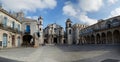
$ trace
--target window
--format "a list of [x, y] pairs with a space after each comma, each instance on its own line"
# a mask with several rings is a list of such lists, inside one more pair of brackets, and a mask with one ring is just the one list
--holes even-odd
[[37, 32], [37, 36], [40, 37], [40, 32]]
[[22, 17], [21, 18], [20, 16], [19, 21], [22, 22]]
[[20, 25], [18, 23], [18, 31], [20, 31]]
[[106, 24], [106, 28], [111, 28], [113, 26], [111, 24], [113, 23], [111, 21], [107, 21]]
[[30, 25], [26, 25], [26, 32], [30, 33]]
[[71, 28], [69, 31], [69, 34], [71, 34]]
[[15, 22], [13, 20], [12, 25], [13, 30], [15, 27]]
[[42, 25], [42, 22], [40, 20], [40, 25]]
[[4, 27], [7, 26], [7, 17], [4, 17], [3, 24]]
[[111, 24], [108, 24], [107, 27], [110, 28], [111, 26]]
[[54, 27], [54, 32], [57, 33], [57, 29], [55, 28]]
[[69, 24], [69, 27], [71, 27], [71, 24]]

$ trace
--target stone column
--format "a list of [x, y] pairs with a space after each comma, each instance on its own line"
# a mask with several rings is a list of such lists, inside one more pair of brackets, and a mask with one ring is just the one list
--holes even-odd
[[105, 38], [106, 40], [105, 44], [107, 44], [108, 40], [107, 39], [107, 33]]
[[116, 44], [114, 42], [114, 37], [112, 32], [112, 44]]

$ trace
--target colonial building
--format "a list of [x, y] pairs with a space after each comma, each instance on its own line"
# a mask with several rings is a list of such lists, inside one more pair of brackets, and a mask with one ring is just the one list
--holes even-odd
[[79, 44], [80, 43], [80, 39], [79, 34], [80, 30], [86, 27], [86, 25], [80, 24], [76, 24], [72, 25], [72, 21], [69, 19], [67, 19], [66, 24], [66, 37], [65, 35], [67, 44], [70, 44], [68, 45], [73, 44]]
[[[38, 37], [36, 33], [38, 33], [38, 25], [37, 25], [37, 20], [33, 20], [33, 19], [25, 18], [25, 17], [22, 18], [22, 37], [23, 37], [22, 41], [23, 40], [23, 42], [27, 42], [24, 39], [26, 35], [26, 37], [28, 37], [28, 39], [26, 39], [29, 42], [29, 44], [34, 43], [34, 45], [38, 46], [39, 45]], [[36, 37], [36, 38], [33, 37]], [[37, 39], [36, 39], [37, 38]]]
[[0, 8], [0, 48], [7, 48], [16, 47], [20, 47], [21, 43], [21, 22], [14, 16], [5, 10], [1, 7]]
[[81, 30], [80, 33], [81, 44], [120, 44], [120, 16], [115, 16], [117, 17], [113, 17], [105, 20], [100, 20], [95, 24], [87, 27]]
[[50, 44], [63, 44], [64, 42], [64, 30], [61, 26], [56, 24], [56, 23], [52, 24], [49, 24], [44, 30], [45, 41], [43, 42]]
[[19, 12], [15, 13], [9, 12], [5, 10], [1, 7], [0, 8], [0, 48], [6, 47], [4, 48], [15, 47], [20, 47], [22, 43], [23, 44], [24, 43], [23, 39], [24, 39], [24, 36], [28, 35], [27, 39], [29, 40], [26, 40], [25, 38], [25, 41], [34, 42], [35, 47], [36, 46], [39, 46], [39, 44], [43, 44], [43, 38], [44, 40], [43, 35], [43, 29], [42, 24], [43, 20], [42, 17], [38, 17], [40, 18], [38, 20], [30, 19], [25, 17], [23, 12]]
[[[26, 41], [28, 41], [34, 42], [35, 46], [40, 46], [38, 45], [43, 44], [43, 38], [44, 40], [43, 35], [43, 18], [41, 17], [38, 18], [38, 20], [30, 19], [31, 18], [26, 18], [24, 17], [24, 13], [22, 12], [18, 12], [17, 14], [17, 18], [21, 21], [22, 25], [22, 37], [27, 36], [25, 35], [29, 35], [26, 37], [30, 37], [30, 36], [33, 38], [30, 38]], [[32, 40], [33, 41], [31, 41], [31, 40]], [[24, 42], [24, 41], [23, 40], [23, 42]]]

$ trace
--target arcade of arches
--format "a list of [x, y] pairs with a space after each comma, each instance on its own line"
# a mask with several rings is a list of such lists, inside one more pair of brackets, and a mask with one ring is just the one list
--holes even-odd
[[90, 34], [82, 36], [81, 35], [80, 44], [82, 43], [83, 44], [120, 44], [120, 29], [111, 29], [113, 30], [108, 30], [100, 32], [97, 32]]

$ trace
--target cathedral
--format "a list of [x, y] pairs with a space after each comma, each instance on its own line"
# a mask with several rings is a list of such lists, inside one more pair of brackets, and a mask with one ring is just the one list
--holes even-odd
[[64, 31], [63, 27], [62, 27], [59, 25], [55, 23], [53, 24], [49, 24], [44, 30], [44, 36], [45, 34], [44, 38], [45, 36], [45, 41], [43, 41], [47, 44], [63, 44], [64, 42]]

